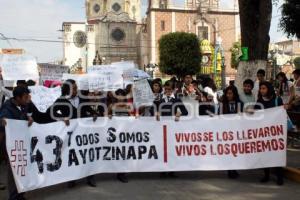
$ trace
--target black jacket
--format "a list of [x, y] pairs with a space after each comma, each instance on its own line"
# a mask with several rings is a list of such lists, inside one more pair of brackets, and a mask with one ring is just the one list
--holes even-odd
[[[0, 110], [0, 119], [4, 118], [8, 119], [23, 120], [28, 120], [27, 112], [26, 109], [25, 109], [21, 107], [17, 107], [12, 98], [8, 100], [2, 105], [2, 106]], [[0, 125], [0, 130], [3, 134], [5, 131], [5, 127], [1, 126]]]
[[[72, 119], [81, 118], [92, 117], [95, 113], [95, 112], [90, 105], [84, 105], [84, 103], [88, 103], [88, 100], [86, 100], [79, 98], [79, 107], [78, 108], [74, 107], [70, 101], [66, 98], [65, 97], [61, 97], [57, 99], [53, 105], [49, 108], [47, 110], [48, 115], [51, 116], [53, 115], [55, 119], [52, 119], [52, 116], [50, 120], [55, 121], [59, 119], [67, 118]], [[80, 105], [81, 103], [82, 105], [81, 107]]]
[[274, 107], [281, 106], [283, 105], [283, 101], [282, 101], [281, 97], [275, 97], [268, 101], [263, 100], [265, 99], [260, 98], [257, 100], [257, 104], [255, 105], [255, 109], [262, 109], [261, 104], [263, 107], [263, 109], [273, 108]]
[[171, 98], [169, 102], [166, 102], [165, 99], [161, 98], [159, 100], [155, 101], [154, 100], [154, 105], [151, 109], [150, 111], [152, 116], [154, 116], [155, 112], [161, 113], [160, 114], [160, 116], [175, 116], [177, 110], [180, 110], [182, 116], [187, 116], [188, 114], [188, 112], [182, 101], [178, 98], [174, 97], [176, 98]]

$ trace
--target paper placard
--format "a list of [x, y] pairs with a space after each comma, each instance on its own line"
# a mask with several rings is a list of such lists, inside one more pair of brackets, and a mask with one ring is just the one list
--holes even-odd
[[32, 101], [40, 112], [46, 112], [46, 111], [61, 95], [61, 87], [49, 88], [42, 86], [31, 86], [33, 87], [29, 87]]
[[153, 102], [155, 98], [151, 88], [147, 80], [146, 79], [142, 79], [144, 80], [141, 80], [134, 82], [133, 89], [133, 95], [134, 103], [137, 107], [144, 106], [149, 106], [153, 105]]
[[0, 55], [0, 66], [2, 70], [3, 81], [4, 80], [30, 80], [35, 80], [35, 81], [39, 80], [39, 76], [37, 64], [36, 60], [33, 56], [29, 55], [20, 55], [2, 54], [4, 55]]
[[63, 74], [63, 76], [62, 80], [65, 81], [69, 79], [71, 79], [75, 81], [76, 81], [77, 86], [79, 90], [89, 90], [89, 78], [87, 74]]
[[61, 81], [64, 73], [68, 73], [69, 69], [69, 67], [68, 66], [58, 65], [49, 64], [45, 63], [46, 64], [39, 64], [41, 80], [43, 81], [50, 80]]

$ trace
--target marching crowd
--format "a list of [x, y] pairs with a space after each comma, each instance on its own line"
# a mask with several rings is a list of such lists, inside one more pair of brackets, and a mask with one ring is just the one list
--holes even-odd
[[[294, 78], [293, 82], [287, 79], [286, 75], [281, 72], [276, 77], [277, 80], [272, 83], [265, 80], [265, 71], [260, 69], [257, 73], [257, 81], [255, 82], [249, 79], [245, 80], [242, 88], [237, 88], [232, 81], [222, 92], [218, 92], [213, 79], [209, 78], [194, 80], [192, 75], [186, 75], [181, 82], [174, 77], [164, 83], [160, 79], [156, 79], [149, 81], [155, 99], [152, 106], [146, 106], [136, 107], [133, 98], [133, 85], [127, 85], [125, 89], [119, 89], [115, 91], [106, 92], [100, 91], [79, 91], [75, 80], [66, 80], [61, 87], [61, 96], [55, 102], [45, 113], [39, 111], [30, 98], [30, 91], [28, 87], [36, 84], [32, 81], [18, 81], [16, 88], [1, 88], [1, 101], [0, 117], [1, 121], [0, 132], [1, 156], [2, 161], [7, 160], [5, 145], [5, 127], [6, 123], [5, 119], [27, 120], [30, 127], [33, 122], [44, 124], [62, 120], [68, 126], [69, 120], [79, 118], [92, 117], [95, 122], [103, 117], [113, 118], [115, 116], [133, 116], [137, 117], [152, 116], [159, 120], [165, 116], [173, 116], [176, 122], [182, 117], [190, 114], [184, 103], [184, 99], [190, 98], [199, 102], [198, 115], [205, 115], [212, 116], [222, 114], [232, 114], [242, 112], [252, 112], [256, 109], [265, 109], [283, 105], [287, 109], [300, 112], [300, 69], [293, 72]], [[9, 200], [24, 199], [23, 194], [19, 194], [15, 185], [11, 169], [8, 161], [8, 182]], [[276, 168], [277, 184], [282, 186], [283, 182], [283, 172], [282, 168]], [[270, 169], [264, 169], [264, 175], [260, 182], [268, 182], [270, 178]], [[123, 173], [118, 173], [116, 178], [124, 183], [128, 182], [127, 174]], [[234, 179], [239, 177], [239, 173], [234, 170], [227, 171], [229, 179]], [[94, 177], [90, 175], [87, 179], [88, 186], [96, 187], [96, 183]], [[174, 172], [160, 173], [161, 178], [176, 177]], [[75, 187], [75, 181], [67, 183], [69, 187]], [[0, 188], [4, 189], [4, 185], [0, 183]]]

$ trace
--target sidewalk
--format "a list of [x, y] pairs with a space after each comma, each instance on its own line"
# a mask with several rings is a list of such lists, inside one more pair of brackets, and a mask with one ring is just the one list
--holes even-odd
[[300, 148], [288, 148], [287, 155], [287, 165], [288, 167], [292, 167], [295, 168], [300, 169]]
[[[91, 188], [86, 185], [84, 180], [80, 181], [74, 189], [68, 189], [66, 184], [62, 184], [42, 189], [27, 193], [26, 196], [29, 200], [65, 200], [69, 199], [76, 200], [92, 200], [96, 199], [113, 200], [121, 199], [124, 200], [133, 200], [137, 199], [146, 200], [157, 200], [161, 199], [166, 200], [211, 200], [247, 200], [252, 199], [259, 200], [284, 199], [289, 200], [300, 199], [300, 184], [286, 180], [285, 185], [281, 187], [277, 186], [273, 180], [267, 184], [259, 184], [259, 180], [263, 173], [261, 170], [252, 170], [250, 171], [240, 171], [241, 177], [236, 180], [229, 180], [226, 176], [226, 172], [192, 172], [178, 173], [179, 178], [175, 179], [160, 179], [158, 173], [129, 174], [129, 183], [125, 184], [117, 181], [114, 174], [103, 174], [97, 176], [97, 188]], [[0, 200], [7, 200], [6, 191], [0, 191]], [[1, 182], [4, 177], [3, 166], [1, 169]]]

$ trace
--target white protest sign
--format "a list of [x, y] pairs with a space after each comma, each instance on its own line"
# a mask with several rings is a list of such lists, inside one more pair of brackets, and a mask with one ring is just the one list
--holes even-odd
[[97, 65], [99, 66], [94, 66], [88, 67], [89, 83], [89, 88], [90, 90], [109, 91], [113, 91], [123, 87], [123, 81], [122, 70], [112, 66], [108, 65]]
[[146, 79], [150, 78], [150, 75], [145, 72], [141, 70], [137, 69], [133, 68], [135, 69], [128, 69], [123, 71], [123, 75], [124, 81], [128, 82], [132, 82], [136, 80], [142, 79]]
[[90, 90], [107, 91], [114, 91], [118, 89], [123, 88], [123, 79], [121, 74], [120, 73], [108, 72], [107, 73], [101, 74], [89, 74], [89, 88]]
[[69, 67], [68, 66], [58, 65], [51, 64], [45, 63], [41, 63], [43, 64], [39, 64], [40, 70], [41, 79], [42, 81], [49, 80], [61, 81], [64, 73], [68, 73], [69, 69]]
[[76, 81], [77, 86], [79, 90], [89, 90], [89, 79], [88, 74], [63, 74], [63, 76], [62, 80], [65, 81], [69, 79], [71, 79], [75, 81]]
[[90, 74], [101, 74], [101, 73], [116, 69], [118, 68], [114, 67], [110, 66], [112, 65], [96, 65], [92, 66], [89, 66], [87, 69], [87, 73]]
[[120, 62], [117, 62], [111, 63], [111, 66], [114, 67], [118, 68], [118, 69], [123, 71], [126, 70], [136, 68], [136, 64], [132, 61], [124, 61]]
[[[277, 167], [282, 167], [286, 165], [287, 134], [287, 116], [283, 106], [259, 112], [255, 112], [252, 116], [239, 114], [215, 117], [202, 116], [194, 119], [181, 118], [180, 122], [175, 122], [174, 119], [166, 118], [156, 121], [155, 117], [143, 117], [136, 119], [132, 117], [114, 117], [110, 120], [106, 118], [98, 119], [95, 123], [91, 118], [71, 120], [68, 127], [62, 122], [58, 122], [41, 125], [35, 124], [29, 127], [27, 121], [7, 120], [6, 133], [6, 146], [17, 188], [20, 193], [77, 179], [100, 173], [156, 172], [180, 171], [235, 170]], [[37, 151], [42, 159], [37, 159]]]
[[31, 99], [34, 104], [40, 112], [46, 112], [46, 111], [61, 95], [61, 87], [49, 88], [42, 86], [31, 86], [33, 87], [29, 87], [31, 94]]
[[27, 55], [18, 55], [2, 54], [4, 55], [0, 55], [0, 66], [2, 70], [3, 81], [4, 80], [30, 80], [28, 79], [35, 80], [39, 80], [39, 76], [37, 64], [36, 60], [33, 56]]
[[135, 81], [133, 85], [133, 100], [134, 104], [138, 107], [143, 106], [149, 106], [153, 105], [153, 102], [155, 98], [151, 88], [148, 81], [146, 79], [142, 79], [144, 80]]

